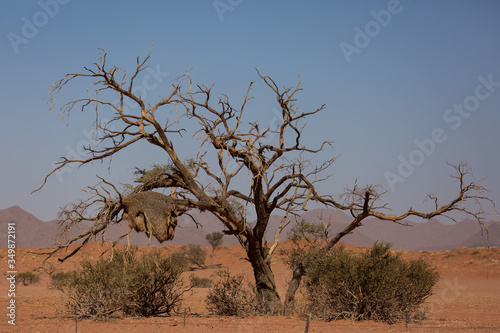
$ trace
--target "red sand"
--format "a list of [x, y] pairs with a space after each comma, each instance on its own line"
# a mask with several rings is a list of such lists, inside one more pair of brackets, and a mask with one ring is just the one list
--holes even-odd
[[[354, 322], [346, 320], [330, 322], [313, 320], [310, 325], [310, 332], [491, 332], [500, 332], [500, 249], [494, 248], [489, 250], [483, 248], [438, 252], [402, 252], [403, 257], [408, 258], [422, 257], [436, 265], [441, 275], [435, 294], [428, 299], [426, 305], [429, 309], [429, 318], [421, 323], [406, 326], [403, 322], [391, 325], [369, 321], [363, 322]], [[168, 317], [113, 319], [109, 321], [95, 322], [88, 320], [79, 320], [77, 324], [78, 332], [212, 332], [304, 332], [305, 318], [295, 317], [220, 317], [208, 315], [204, 301], [209, 289], [198, 288], [186, 295], [183, 307], [187, 309], [187, 316], [179, 315]], [[0, 323], [0, 332], [75, 332], [75, 319], [65, 313], [60, 292], [46, 288], [51, 278], [46, 274], [42, 274], [40, 284], [25, 286], [19, 283], [16, 288], [16, 326], [8, 325], [7, 308], [9, 303], [7, 273], [7, 248], [2, 248], [0, 253], [3, 264], [4, 277], [0, 280], [3, 317]], [[252, 282], [252, 271], [240, 246], [228, 246], [217, 249], [213, 264], [227, 266], [233, 274], [242, 273]], [[66, 271], [76, 268], [83, 257], [90, 255], [96, 259], [106, 246], [95, 243], [89, 245], [85, 250], [62, 264], [58, 263], [54, 257], [47, 262], [58, 270]], [[18, 272], [28, 271], [40, 265], [45, 257], [29, 253], [30, 249], [16, 249], [16, 268]], [[291, 274], [277, 254], [273, 261], [273, 269], [280, 293], [283, 294]], [[186, 277], [192, 274], [201, 277], [215, 278], [217, 267], [187, 272]], [[161, 247], [168, 253], [175, 252], [178, 246]], [[211, 249], [205, 249], [209, 254]]]

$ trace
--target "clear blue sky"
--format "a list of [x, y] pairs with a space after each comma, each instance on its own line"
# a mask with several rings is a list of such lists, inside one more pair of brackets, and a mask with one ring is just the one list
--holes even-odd
[[[500, 122], [500, 1], [480, 1], [294, 1], [207, 0], [201, 1], [114, 1], [43, 0], [39, 1], [1, 1], [0, 12], [0, 107], [2, 114], [0, 177], [0, 210], [16, 204], [43, 220], [55, 219], [60, 206], [85, 196], [79, 189], [96, 182], [96, 173], [117, 183], [130, 181], [133, 166], [146, 167], [156, 162], [165, 162], [165, 155], [142, 144], [130, 151], [134, 156], [119, 155], [114, 158], [108, 172], [108, 164], [86, 166], [50, 180], [42, 192], [29, 196], [51, 169], [53, 162], [86, 141], [85, 132], [91, 130], [92, 114], [75, 112], [68, 123], [56, 119], [57, 112], [48, 113], [45, 97], [49, 86], [68, 72], [75, 72], [97, 60], [99, 47], [108, 51], [110, 63], [131, 69], [137, 56], [144, 57], [155, 43], [149, 66], [164, 73], [159, 86], [148, 93], [150, 103], [168, 91], [170, 81], [190, 69], [195, 81], [209, 85], [215, 81], [217, 89], [238, 101], [249, 82], [257, 78], [255, 67], [282, 86], [295, 86], [299, 74], [304, 88], [299, 101], [300, 108], [307, 110], [326, 104], [327, 110], [309, 121], [305, 133], [308, 142], [334, 140], [335, 155], [341, 155], [332, 169], [333, 177], [322, 187], [323, 193], [339, 193], [357, 179], [359, 184], [380, 184], [389, 190], [386, 200], [398, 212], [417, 205], [431, 192], [449, 200], [455, 191], [446, 162], [467, 161], [478, 178], [484, 178], [492, 198], [500, 204], [500, 133], [497, 128]], [[252, 92], [256, 99], [250, 106], [251, 116], [261, 121], [263, 127], [272, 122], [274, 102], [259, 83]], [[84, 85], [76, 84], [63, 91], [64, 98], [81, 97], [85, 93]], [[177, 144], [188, 155], [195, 153], [185, 139]], [[411, 171], [400, 166], [403, 160], [412, 163]]]

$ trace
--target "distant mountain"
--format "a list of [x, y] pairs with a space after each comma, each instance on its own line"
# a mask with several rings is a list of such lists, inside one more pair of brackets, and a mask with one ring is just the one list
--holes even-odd
[[55, 243], [55, 237], [58, 226], [58, 221], [42, 222], [35, 217], [18, 206], [14, 206], [6, 209], [0, 210], [0, 247], [7, 247], [7, 224], [13, 222], [15, 223], [15, 235], [16, 247], [40, 247], [47, 246]]
[[471, 247], [488, 247], [488, 239], [491, 246], [500, 246], [500, 223], [487, 223], [488, 235], [485, 230], [476, 232], [476, 233], [468, 238], [463, 242], [459, 244], [456, 248]]
[[[356, 230], [368, 235], [375, 240], [389, 242], [393, 243], [393, 248], [403, 250], [413, 251], [426, 250], [438, 251], [439, 250], [450, 250], [462, 247], [470, 247], [474, 244], [469, 240], [474, 236], [478, 237], [475, 242], [479, 244], [480, 240], [478, 234], [482, 230], [476, 221], [467, 219], [455, 224], [444, 224], [436, 219], [432, 219], [426, 222], [421, 223], [409, 222], [410, 226], [403, 226], [395, 223], [373, 219], [367, 219], [362, 227]], [[492, 235], [497, 231], [495, 227], [500, 224], [491, 222], [486, 225], [491, 228]], [[500, 246], [500, 242], [491, 242], [491, 246]], [[487, 244], [487, 239], [485, 235], [480, 239]], [[489, 237], [493, 240], [495, 237]]]
[[[481, 235], [481, 229], [475, 221], [467, 219], [452, 225], [442, 223], [436, 219], [432, 219], [424, 223], [417, 223], [409, 222], [411, 227], [374, 219], [366, 219], [362, 226], [343, 238], [342, 242], [358, 246], [370, 246], [376, 241], [383, 241], [392, 243], [394, 249], [413, 251], [428, 250], [450, 250], [463, 247], [483, 247], [488, 245], [488, 240], [484, 231]], [[7, 225], [10, 221], [16, 224], [16, 247], [47, 247], [55, 245], [59, 229], [58, 221], [43, 222], [16, 205], [6, 209], [0, 210], [0, 247], [7, 247]], [[183, 245], [190, 244], [209, 245], [205, 238], [206, 234], [224, 229], [222, 224], [212, 213], [192, 211], [189, 216], [183, 214], [179, 219], [179, 224], [173, 240], [164, 244]], [[353, 218], [340, 211], [328, 209], [316, 209], [303, 213], [300, 218], [312, 221], [332, 221], [331, 234], [333, 235], [345, 228]], [[490, 222], [486, 224], [489, 231], [489, 238], [491, 246], [500, 246], [500, 222]], [[105, 236], [109, 240], [114, 240], [129, 230], [125, 222], [111, 226]], [[282, 220], [281, 216], [272, 216], [266, 233], [268, 241], [272, 242]], [[148, 245], [148, 238], [145, 234], [132, 231], [130, 235], [130, 241], [132, 245]], [[295, 223], [295, 219], [289, 219], [287, 227], [282, 231], [279, 240], [283, 241], [287, 239], [287, 234]], [[72, 229], [62, 240], [72, 237], [85, 230], [90, 225], [83, 225], [76, 229]], [[225, 236], [223, 240], [225, 245], [234, 245], [238, 244], [237, 238], [230, 236]], [[151, 245], [160, 245], [153, 236], [151, 240]], [[119, 243], [127, 245], [127, 239], [123, 238]], [[197, 227], [193, 220], [197, 221], [203, 227]], [[99, 235], [97, 241], [103, 239]]]

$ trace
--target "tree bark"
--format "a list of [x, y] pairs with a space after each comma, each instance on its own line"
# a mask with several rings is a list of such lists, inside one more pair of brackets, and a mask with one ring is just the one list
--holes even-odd
[[295, 295], [301, 283], [302, 278], [305, 274], [305, 270], [302, 264], [298, 264], [294, 269], [291, 281], [289, 283], [287, 291], [285, 296], [284, 303], [284, 315], [292, 315], [294, 311]]
[[266, 251], [260, 241], [250, 240], [247, 245], [247, 255], [253, 269], [256, 286], [257, 295], [261, 300], [265, 300], [274, 303], [280, 303], [280, 297], [277, 291], [274, 275], [271, 269], [270, 264], [266, 259]]

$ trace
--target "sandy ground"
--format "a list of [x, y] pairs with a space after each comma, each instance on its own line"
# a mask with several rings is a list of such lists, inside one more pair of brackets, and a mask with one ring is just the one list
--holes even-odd
[[[306, 320], [300, 317], [220, 317], [209, 315], [204, 302], [208, 288], [197, 288], [191, 293], [187, 294], [180, 314], [169, 317], [137, 318], [114, 319], [102, 322], [94, 322], [90, 320], [80, 320], [75, 323], [75, 318], [65, 312], [60, 292], [47, 288], [51, 278], [46, 274], [42, 274], [40, 284], [25, 286], [19, 283], [16, 287], [16, 326], [8, 324], [9, 284], [7, 278], [8, 264], [7, 249], [2, 248], [0, 252], [3, 276], [0, 282], [2, 307], [4, 313], [0, 322], [0, 332], [191, 332], [232, 332], [304, 332]], [[500, 332], [500, 249], [465, 249], [441, 252], [401, 252], [405, 258], [423, 257], [436, 265], [441, 276], [434, 295], [429, 298], [425, 305], [429, 308], [429, 318], [421, 323], [406, 326], [404, 322], [391, 325], [369, 321], [363, 322], [354, 322], [346, 320], [330, 322], [314, 320], [310, 323], [310, 332]], [[239, 246], [228, 246], [219, 248], [209, 269], [187, 272], [186, 277], [191, 274], [201, 277], [216, 278], [217, 266], [226, 266], [234, 273], [244, 273], [248, 281], [252, 280], [251, 266], [244, 259], [244, 253]], [[83, 256], [91, 256], [97, 258], [106, 245], [94, 243], [89, 245], [85, 252], [62, 264], [52, 259], [47, 262], [58, 270], [67, 271], [76, 268]], [[16, 249], [16, 268], [18, 272], [27, 271], [39, 266], [44, 258], [30, 252], [30, 249]], [[279, 256], [275, 256], [273, 268], [280, 293], [283, 293], [291, 275]], [[177, 246], [161, 247], [167, 254], [178, 250]], [[206, 264], [211, 264], [209, 257]]]

